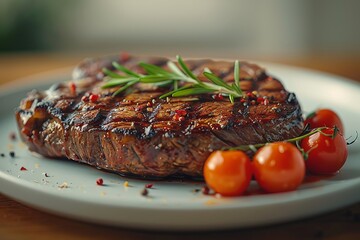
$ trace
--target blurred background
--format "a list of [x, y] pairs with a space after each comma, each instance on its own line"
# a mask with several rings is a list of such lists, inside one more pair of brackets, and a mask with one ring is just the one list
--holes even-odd
[[[173, 0], [71, 0], [54, 1], [37, 0], [0, 0], [0, 68], [13, 71], [12, 77], [19, 76], [12, 70], [14, 63], [21, 61], [38, 61], [47, 65], [49, 69], [74, 64], [84, 57], [100, 55], [125, 51], [136, 54], [173, 56], [178, 53], [185, 57], [203, 57], [248, 58], [280, 62], [327, 70], [330, 63], [338, 66], [332, 72], [360, 80], [360, 72], [346, 73], [345, 68], [359, 68], [360, 50], [360, 1], [356, 0], [188, 0], [177, 1]], [[25, 66], [22, 73], [35, 72], [44, 68]]]

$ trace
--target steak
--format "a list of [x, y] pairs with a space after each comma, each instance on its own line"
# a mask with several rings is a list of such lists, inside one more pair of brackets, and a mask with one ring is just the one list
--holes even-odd
[[[262, 67], [245, 62], [240, 62], [240, 87], [246, 95], [242, 98], [236, 98], [234, 104], [222, 96], [209, 94], [176, 98], [158, 99], [162, 95], [172, 89], [146, 84], [137, 84], [130, 93], [123, 93], [113, 98], [112, 94], [119, 88], [102, 89], [104, 75], [102, 71], [103, 66], [112, 69], [111, 61], [116, 61], [137, 73], [145, 73], [138, 65], [140, 61], [166, 68], [167, 58], [148, 57], [142, 58], [123, 54], [116, 56], [85, 60], [74, 69], [72, 81], [55, 84], [45, 91], [32, 90], [21, 103], [15, 114], [22, 139], [28, 146], [30, 150], [50, 158], [65, 158], [87, 164], [123, 175], [147, 178], [161, 178], [170, 176], [181, 177], [186, 176], [201, 177], [204, 163], [211, 152], [218, 149], [240, 145], [280, 141], [297, 136], [303, 131], [303, 121], [301, 109], [294, 93], [287, 92], [279, 80], [268, 75]], [[205, 60], [185, 60], [188, 67], [201, 79], [205, 79], [202, 73], [205, 67], [221, 78], [228, 82], [234, 81], [233, 62]], [[89, 99], [93, 95], [98, 97]]]

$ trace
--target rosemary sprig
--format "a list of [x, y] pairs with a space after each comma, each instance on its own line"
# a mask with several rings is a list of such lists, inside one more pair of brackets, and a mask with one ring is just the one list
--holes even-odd
[[[170, 71], [164, 69], [155, 65], [146, 63], [139, 63], [139, 66], [143, 68], [146, 72], [145, 75], [136, 73], [116, 62], [113, 63], [114, 68], [123, 73], [123, 76], [108, 69], [104, 68], [103, 73], [107, 75], [107, 80], [101, 88], [108, 88], [119, 87], [119, 89], [113, 93], [113, 97], [128, 89], [132, 86], [138, 83], [153, 84], [160, 86], [171, 85], [173, 86], [173, 90], [160, 96], [159, 98], [174, 97], [182, 97], [186, 96], [213, 93], [221, 94], [228, 97], [231, 103], [234, 103], [234, 99], [244, 96], [239, 85], [239, 78], [240, 72], [239, 62], [235, 60], [234, 67], [234, 83], [230, 85], [222, 79], [215, 75], [208, 69], [204, 70], [203, 74], [210, 82], [206, 82], [201, 80], [190, 70], [179, 54], [176, 58], [178, 65], [173, 62], [169, 61], [167, 65]], [[179, 87], [180, 83], [187, 83], [184, 87]]]

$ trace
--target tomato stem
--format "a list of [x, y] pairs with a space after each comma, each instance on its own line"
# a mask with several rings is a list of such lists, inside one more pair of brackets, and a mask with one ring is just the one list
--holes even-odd
[[301, 151], [303, 155], [305, 161], [308, 159], [309, 155], [310, 152], [318, 147], [318, 145], [316, 145], [314, 146], [307, 151], [304, 151], [303, 147], [302, 149], [301, 147]]
[[[358, 138], [358, 133], [356, 130], [356, 136], [353, 141], [349, 142], [345, 142], [348, 144], [346, 145], [350, 145], [354, 143]], [[351, 135], [350, 137], [345, 140], [347, 141], [351, 138], [353, 137]]]
[[[246, 151], [250, 150], [256, 152], [257, 149], [266, 145], [270, 143], [267, 142], [265, 143], [254, 144], [248, 145], [241, 145], [234, 147], [226, 147], [221, 150], [239, 150]], [[307, 137], [319, 132], [327, 136], [333, 136], [332, 134], [330, 135], [324, 133], [321, 131], [325, 129], [328, 127], [318, 127], [320, 128], [316, 128], [309, 132], [300, 136], [293, 138], [285, 140], [282, 141], [284, 142], [288, 142], [292, 143], [295, 142], [295, 143]], [[336, 125], [334, 128], [334, 133], [336, 130]]]
[[337, 126], [335, 124], [334, 129], [332, 136], [332, 139], [334, 139], [339, 132], [339, 130]]

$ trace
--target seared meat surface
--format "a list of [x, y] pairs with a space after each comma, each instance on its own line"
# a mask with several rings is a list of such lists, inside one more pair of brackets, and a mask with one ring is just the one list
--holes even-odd
[[[111, 68], [111, 62], [116, 61], [137, 72], [144, 73], [138, 65], [140, 61], [154, 64], [166, 68], [167, 58], [142, 58], [123, 55], [119, 57], [111, 57], [85, 60], [75, 68], [72, 81], [54, 85], [49, 90], [41, 92], [34, 90], [22, 101], [16, 113], [17, 121], [23, 141], [27, 144], [30, 150], [48, 157], [63, 157], [124, 175], [134, 175], [146, 178], [158, 178], [170, 176], [184, 176], [201, 177], [204, 161], [213, 150], [231, 146], [278, 141], [298, 136], [303, 128], [302, 112], [295, 95], [286, 91], [280, 81], [270, 76], [259, 66], [242, 61], [240, 67], [240, 85], [246, 96], [236, 99], [232, 105], [226, 97], [214, 96], [210, 94], [177, 98], [158, 99], [158, 97], [172, 89], [139, 84], [133, 88], [131, 92], [112, 97], [112, 93], [118, 88], [102, 89], [103, 80], [102, 67]], [[205, 79], [202, 73], [205, 67], [209, 68], [212, 72], [226, 81], [233, 81], [233, 63], [208, 60], [190, 60], [185, 62], [200, 79]]]

